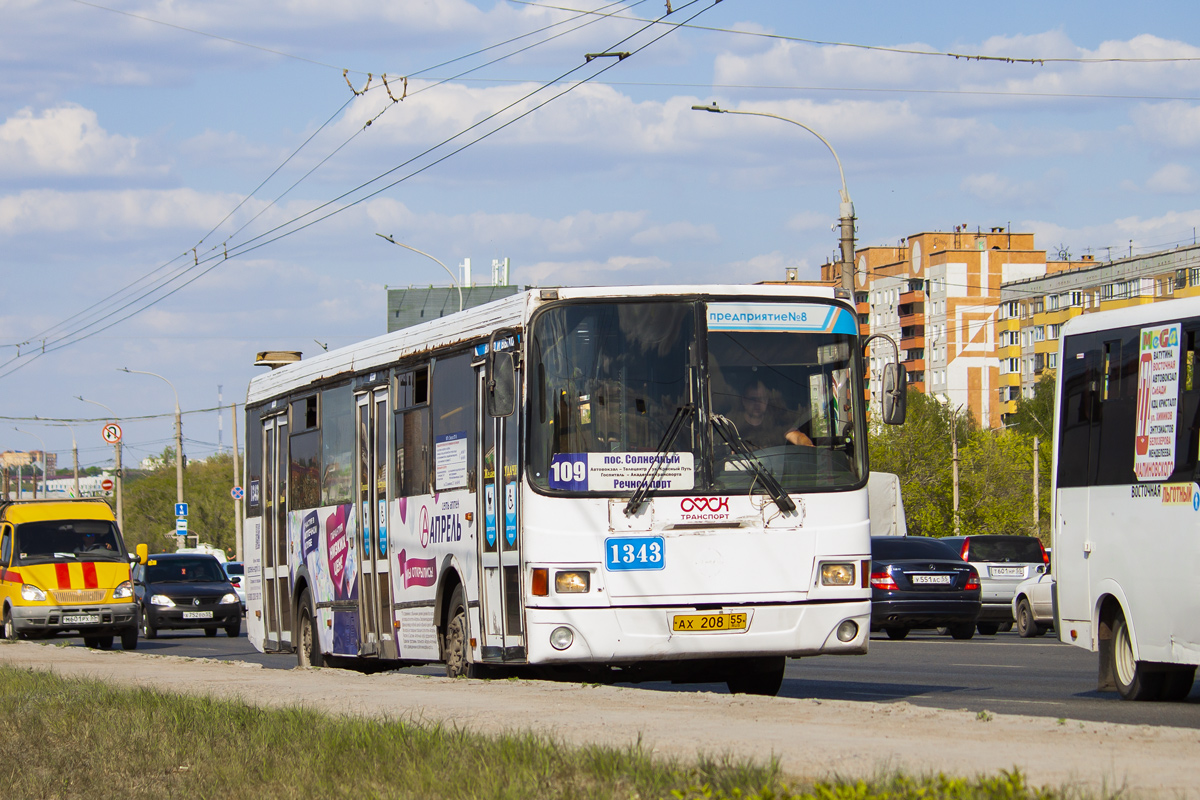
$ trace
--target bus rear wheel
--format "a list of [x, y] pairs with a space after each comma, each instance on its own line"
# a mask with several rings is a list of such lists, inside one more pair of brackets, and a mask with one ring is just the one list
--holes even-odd
[[1158, 699], [1162, 693], [1164, 685], [1164, 673], [1154, 670], [1149, 664], [1135, 660], [1130, 629], [1123, 615], [1119, 614], [1114, 624], [1112, 653], [1113, 665], [1113, 673], [1119, 695], [1123, 700], [1140, 701], [1150, 701]]
[[317, 623], [310, 591], [305, 588], [300, 597], [298, 613], [298, 646], [296, 650], [299, 667], [325, 667], [325, 658], [320, 648]]
[[728, 677], [726, 683], [731, 694], [747, 694], [765, 696], [776, 696], [781, 687], [786, 665], [786, 656], [745, 659], [735, 667], [735, 672]]

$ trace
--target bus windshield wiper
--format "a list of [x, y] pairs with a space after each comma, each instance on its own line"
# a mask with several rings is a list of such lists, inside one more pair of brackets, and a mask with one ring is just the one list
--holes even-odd
[[782, 512], [794, 511], [797, 507], [777, 479], [754, 454], [741, 437], [732, 421], [718, 413], [710, 416], [712, 425], [726, 442], [734, 453], [746, 461], [762, 482], [768, 493]]
[[684, 423], [694, 410], [694, 405], [689, 403], [678, 408], [656, 451], [656, 456], [639, 485], [625, 507], [624, 512], [626, 516], [631, 516], [637, 513], [649, 493], [652, 481], [665, 466], [664, 456], [673, 443]]

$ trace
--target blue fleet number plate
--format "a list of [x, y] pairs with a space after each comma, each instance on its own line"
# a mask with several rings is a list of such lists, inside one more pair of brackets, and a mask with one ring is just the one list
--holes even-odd
[[638, 537], [613, 537], [605, 539], [605, 566], [608, 571], [663, 570], [665, 565], [665, 546], [663, 536], [640, 536]]

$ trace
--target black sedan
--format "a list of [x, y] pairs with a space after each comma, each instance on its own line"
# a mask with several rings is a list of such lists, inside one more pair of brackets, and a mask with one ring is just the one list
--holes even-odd
[[207, 636], [215, 636], [220, 628], [230, 637], [239, 637], [241, 624], [241, 604], [234, 587], [217, 559], [211, 555], [173, 553], [151, 555], [134, 567], [134, 590], [141, 618], [142, 636], [146, 639], [154, 639], [160, 629], [202, 628]]
[[872, 588], [872, 630], [883, 630], [891, 639], [904, 639], [913, 628], [945, 628], [955, 640], [972, 638], [981, 609], [981, 593], [978, 573], [975, 568], [965, 562], [953, 548], [934, 538], [914, 536], [901, 537], [873, 537], [870, 583]]

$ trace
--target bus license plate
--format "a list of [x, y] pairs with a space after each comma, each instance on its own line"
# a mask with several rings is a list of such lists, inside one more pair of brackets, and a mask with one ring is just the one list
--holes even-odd
[[61, 624], [65, 625], [84, 624], [98, 624], [102, 621], [99, 614], [82, 614], [80, 615], [64, 615], [61, 620]]
[[717, 614], [677, 614], [672, 619], [672, 632], [744, 631], [748, 628], [748, 617], [747, 613], [719, 613]]
[[993, 577], [1024, 577], [1025, 567], [990, 567], [990, 575]]
[[183, 619], [211, 619], [213, 616], [213, 611], [183, 611]]

